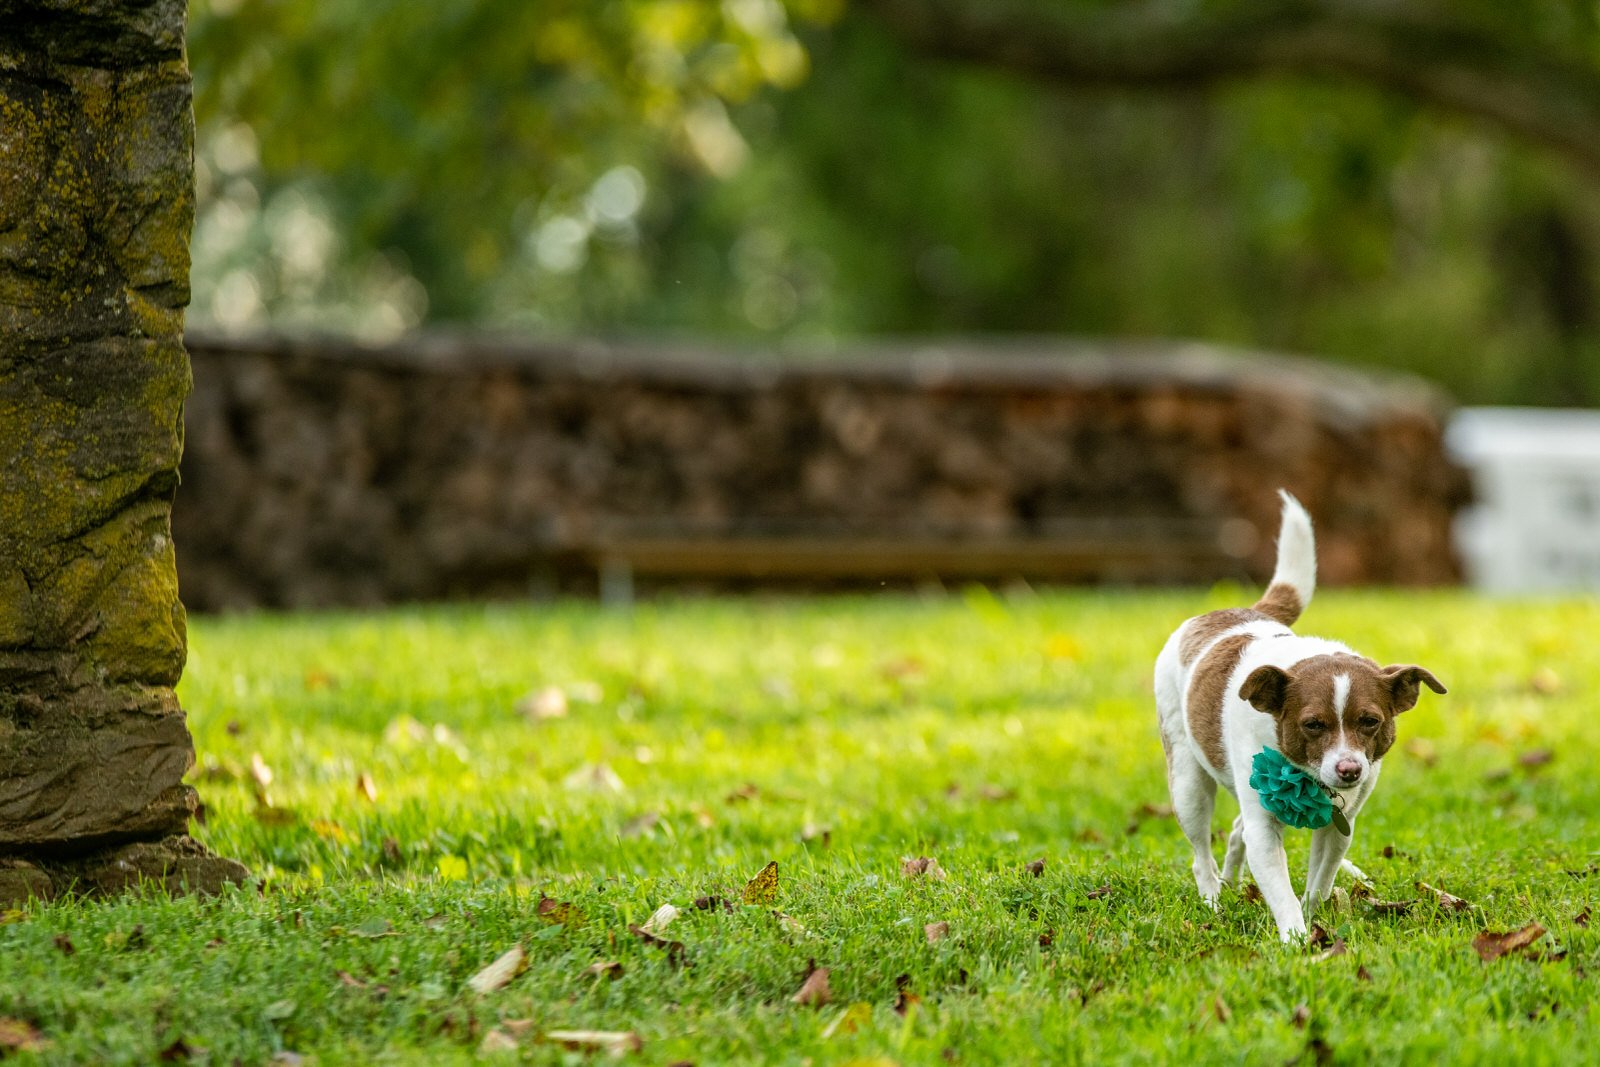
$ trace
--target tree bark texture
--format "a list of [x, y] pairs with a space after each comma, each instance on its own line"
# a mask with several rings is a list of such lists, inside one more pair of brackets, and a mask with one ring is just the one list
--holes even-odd
[[[182, 778], [193, 763], [192, 743], [174, 689], [185, 662], [185, 613], [179, 601], [169, 516], [183, 440], [182, 408], [191, 380], [181, 332], [188, 295], [188, 239], [193, 217], [193, 117], [185, 53], [183, 0], [0, 0], [0, 853], [71, 864], [130, 842], [152, 842], [184, 833], [197, 800]], [[0, 883], [48, 885], [46, 876], [15, 858], [0, 865]]]

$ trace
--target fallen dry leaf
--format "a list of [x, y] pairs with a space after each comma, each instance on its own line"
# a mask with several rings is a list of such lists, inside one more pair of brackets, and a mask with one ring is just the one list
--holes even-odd
[[1535, 921], [1515, 931], [1505, 932], [1481, 931], [1473, 940], [1472, 945], [1483, 961], [1490, 962], [1512, 952], [1524, 951], [1546, 933], [1546, 928]]
[[234, 761], [224, 758], [220, 759], [208, 754], [203, 759], [199, 770], [195, 776], [197, 780], [206, 781], [232, 782], [237, 780], [245, 773]]
[[921, 997], [910, 990], [911, 980], [909, 974], [902, 974], [896, 977], [897, 996], [892, 1009], [903, 1018], [921, 1002]]
[[519, 1048], [516, 1038], [506, 1031], [499, 1028], [493, 1028], [486, 1033], [479, 1046], [478, 1051], [482, 1054], [490, 1054], [502, 1052], [515, 1052]]
[[1591, 909], [1588, 905], [1583, 910], [1573, 917], [1573, 924], [1581, 928], [1586, 928], [1590, 925]]
[[823, 1039], [831, 1039], [836, 1036], [852, 1034], [871, 1023], [871, 1005], [863, 1002], [857, 1002], [847, 1007], [822, 1031]]
[[1158, 819], [1171, 818], [1174, 810], [1168, 805], [1157, 805], [1146, 802], [1135, 810], [1129, 823], [1125, 829], [1126, 835], [1132, 835], [1138, 832], [1143, 822], [1149, 819]]
[[1548, 667], [1543, 667], [1536, 670], [1530, 677], [1528, 681], [1528, 688], [1535, 693], [1544, 696], [1553, 695], [1561, 690], [1562, 684], [1561, 678], [1557, 672]]
[[75, 947], [69, 936], [65, 933], [59, 933], [54, 936], [53, 940], [55, 947], [65, 955], [73, 955], [76, 951]]
[[542, 894], [536, 910], [541, 920], [548, 924], [556, 924], [572, 926], [582, 925], [585, 919], [583, 912], [573, 904], [556, 900]]
[[309, 829], [319, 837], [341, 844], [350, 844], [355, 840], [351, 834], [337, 823], [323, 819], [313, 819], [308, 825]]
[[1304, 1001], [1295, 1007], [1291, 1019], [1292, 1025], [1298, 1029], [1305, 1029], [1310, 1019], [1310, 1011], [1308, 1005]]
[[1248, 903], [1259, 904], [1264, 902], [1264, 897], [1258, 886], [1253, 882], [1247, 882], [1244, 886], [1241, 892], [1242, 899]]
[[1528, 769], [1533, 769], [1547, 765], [1555, 759], [1555, 751], [1548, 749], [1540, 749], [1524, 753], [1520, 756], [1518, 761], [1521, 766]]
[[924, 930], [927, 943], [931, 944], [944, 939], [948, 936], [950, 928], [948, 921], [937, 921], [925, 925]]
[[643, 1042], [637, 1033], [630, 1031], [625, 1032], [585, 1030], [551, 1030], [541, 1035], [544, 1041], [557, 1044], [574, 1051], [593, 1050], [605, 1051], [613, 1056], [620, 1056], [630, 1052], [642, 1051]]
[[1086, 899], [1094, 900], [1108, 897], [1112, 892], [1112, 887], [1108, 884], [1104, 884], [1088, 891], [1085, 894]]
[[1359, 898], [1374, 912], [1380, 914], [1407, 915], [1418, 901], [1410, 900], [1393, 901], [1380, 899], [1366, 895]]
[[1044, 871], [1045, 865], [1045, 861], [1042, 857], [1029, 862], [1025, 865], [1024, 870], [1030, 875], [1034, 877], [1041, 877]]
[[994, 784], [985, 784], [979, 788], [979, 794], [985, 801], [996, 802], [1007, 801], [1015, 798], [1016, 790]]
[[204, 1057], [208, 1054], [208, 1050], [200, 1046], [191, 1044], [180, 1037], [174, 1040], [168, 1045], [159, 1051], [157, 1057], [160, 1062], [186, 1062], [193, 1058]]
[[526, 965], [525, 954], [520, 944], [514, 946], [468, 980], [468, 987], [480, 994], [486, 994], [504, 987], [522, 971]]
[[11, 1017], [0, 1017], [0, 1050], [31, 1052], [42, 1051], [50, 1046], [50, 1042], [44, 1038], [39, 1028], [27, 1021]]
[[624, 966], [618, 961], [597, 961], [583, 970], [583, 977], [606, 978], [614, 981], [621, 978], [625, 972]]
[[831, 828], [823, 825], [808, 823], [802, 827], [800, 838], [802, 842], [810, 842], [814, 840], [819, 840], [823, 848], [829, 847], [831, 843]]
[[906, 877], [923, 877], [935, 881], [944, 881], [947, 876], [935, 859], [928, 857], [907, 857], [902, 859], [902, 874]]
[[1415, 883], [1417, 890], [1430, 894], [1441, 909], [1458, 913], [1473, 909], [1474, 905], [1463, 899], [1431, 886], [1424, 882], [1419, 881]]
[[571, 773], [563, 781], [564, 787], [570, 790], [604, 793], [615, 793], [624, 791], [626, 787], [618, 775], [605, 763], [583, 765]]
[[776, 860], [766, 864], [747, 884], [742, 893], [742, 903], [747, 904], [765, 905], [775, 903], [778, 897], [779, 885], [779, 869]]
[[1306, 940], [1307, 949], [1315, 949], [1324, 948], [1331, 943], [1331, 938], [1326, 929], [1319, 924], [1312, 924]]
[[277, 807], [273, 805], [270, 797], [263, 794], [258, 794], [258, 803], [252, 814], [257, 821], [266, 826], [289, 826], [298, 824], [300, 820], [298, 813], [291, 809]]
[[1345, 941], [1341, 938], [1334, 940], [1330, 947], [1313, 958], [1312, 962], [1319, 963], [1347, 953], [1348, 949]]
[[1075, 834], [1075, 838], [1082, 843], [1095, 844], [1104, 843], [1104, 835], [1096, 829], [1092, 827], [1087, 827], [1080, 830]]
[[831, 1002], [831, 991], [829, 985], [829, 969], [824, 967], [815, 967], [813, 960], [809, 971], [800, 988], [791, 998], [791, 1002], [803, 1006], [819, 1007]]
[[806, 928], [797, 920], [784, 912], [774, 911], [774, 915], [782, 928], [791, 933], [799, 935], [807, 934]]
[[1437, 763], [1438, 755], [1436, 746], [1426, 738], [1416, 737], [1408, 740], [1404, 746], [1406, 753], [1426, 768], [1431, 768]]
[[304, 674], [304, 686], [309, 691], [315, 691], [337, 687], [337, 678], [328, 671], [318, 668], [311, 668]]
[[761, 795], [760, 789], [756, 784], [747, 782], [736, 788], [725, 797], [725, 802], [731, 804], [744, 803], [755, 799]]
[[371, 775], [363, 771], [358, 774], [356, 782], [356, 789], [359, 796], [371, 804], [377, 800], [377, 788]]
[[643, 835], [655, 827], [661, 819], [659, 812], [649, 811], [629, 820], [621, 826], [620, 835], [625, 838], [633, 838]]
[[735, 910], [733, 904], [720, 896], [710, 895], [698, 897], [692, 905], [698, 910], [713, 910], [720, 909], [730, 913]]
[[680, 910], [669, 902], [660, 906], [640, 928], [647, 932], [658, 935], [681, 914]]
[[274, 780], [274, 774], [270, 767], [264, 761], [258, 751], [250, 756], [250, 774], [259, 791], [265, 792]]
[[892, 660], [886, 661], [880, 666], [880, 670], [884, 677], [895, 680], [904, 681], [911, 681], [918, 680], [925, 674], [925, 665], [919, 656], [904, 656]]
[[685, 946], [683, 942], [659, 937], [636, 925], [629, 925], [629, 932], [646, 944], [661, 947], [666, 951], [670, 965], [676, 966], [680, 963], [685, 951]]
[[559, 686], [549, 686], [527, 694], [516, 706], [518, 713], [531, 721], [543, 721], [567, 717], [568, 713], [568, 699], [566, 694]]
[[1373, 981], [1372, 975], [1363, 964], [1357, 967], [1356, 978], [1360, 981], [1369, 983]]
[[1226, 1024], [1232, 1019], [1232, 1011], [1226, 1004], [1220, 993], [1216, 993], [1213, 998], [1211, 1006], [1212, 1015], [1219, 1023]]

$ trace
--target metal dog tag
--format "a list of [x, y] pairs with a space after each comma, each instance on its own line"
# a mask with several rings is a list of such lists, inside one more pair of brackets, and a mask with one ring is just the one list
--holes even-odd
[[1344, 812], [1335, 806], [1332, 813], [1332, 824], [1343, 836], [1351, 837], [1353, 833], [1352, 828]]

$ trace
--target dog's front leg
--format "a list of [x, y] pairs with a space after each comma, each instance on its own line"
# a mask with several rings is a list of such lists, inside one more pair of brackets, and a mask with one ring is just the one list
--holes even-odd
[[1312, 840], [1310, 864], [1303, 903], [1305, 913], [1308, 918], [1319, 904], [1328, 898], [1352, 841], [1357, 817], [1375, 786], [1378, 769], [1376, 764], [1366, 782], [1345, 804], [1344, 809], [1347, 821], [1351, 829], [1351, 836], [1342, 835], [1331, 823], [1315, 831]]
[[1282, 838], [1283, 826], [1255, 803], [1242, 799], [1245, 820], [1244, 837], [1246, 860], [1252, 875], [1276, 921], [1281, 941], [1288, 942], [1306, 934], [1306, 926], [1301, 902], [1293, 892]]
[[[1313, 832], [1308, 873], [1305, 892], [1302, 902], [1305, 916], [1309, 918], [1320, 904], [1329, 896], [1338, 871], [1353, 839], [1342, 834], [1331, 823]], [[1350, 821], [1353, 835], [1354, 821], [1352, 817]]]

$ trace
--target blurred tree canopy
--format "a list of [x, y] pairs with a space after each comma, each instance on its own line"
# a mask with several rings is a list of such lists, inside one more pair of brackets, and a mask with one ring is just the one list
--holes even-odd
[[416, 325], [452, 322], [563, 333], [719, 335], [824, 344], [856, 334], [1036, 332], [1194, 337], [1409, 369], [1434, 377], [1469, 402], [1585, 403], [1600, 397], [1600, 8], [1590, 0], [1382, 2], [1371, 0], [599, 0], [469, 0], [436, 6], [391, 0], [194, 0], [190, 45], [200, 124], [194, 318], [232, 328], [275, 323], [387, 335]]

